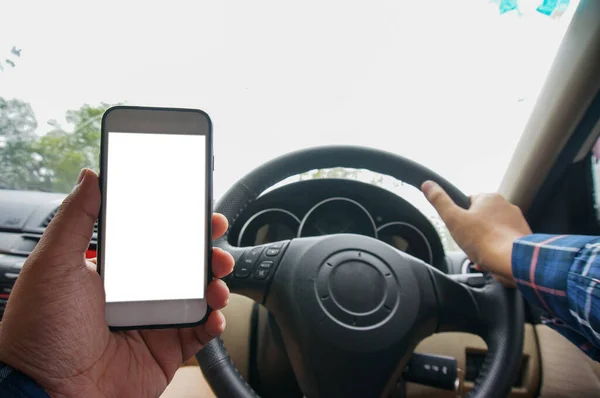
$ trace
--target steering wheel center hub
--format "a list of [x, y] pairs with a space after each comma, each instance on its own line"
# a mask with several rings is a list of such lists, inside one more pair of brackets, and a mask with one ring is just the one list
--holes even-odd
[[377, 309], [382, 303], [386, 294], [385, 276], [376, 268], [365, 262], [351, 260], [342, 263], [333, 269], [329, 278], [329, 289], [333, 299], [342, 309], [355, 314], [365, 314]]
[[346, 250], [335, 254], [329, 257], [320, 265], [315, 282], [315, 290], [319, 303], [327, 315], [332, 319], [349, 327], [356, 328], [371, 327], [384, 322], [392, 316], [399, 304], [399, 293], [396, 278], [388, 264], [369, 253], [357, 250]]

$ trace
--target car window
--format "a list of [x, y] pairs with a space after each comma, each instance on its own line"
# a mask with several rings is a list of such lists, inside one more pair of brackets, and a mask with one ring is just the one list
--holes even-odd
[[266, 160], [296, 149], [329, 144], [365, 145], [395, 152], [437, 171], [468, 194], [497, 189], [579, 1], [575, 0], [348, 1], [341, 0], [292, 3], [275, 0], [247, 1], [174, 0], [170, 2], [129, 2], [106, 0], [100, 5], [75, 0], [53, 1], [6, 0], [0, 13], [0, 185], [10, 188], [68, 192], [82, 165], [97, 169], [98, 131], [102, 112], [110, 105], [121, 104], [189, 107], [204, 109], [214, 122], [216, 167], [214, 192], [217, 199], [241, 176]]

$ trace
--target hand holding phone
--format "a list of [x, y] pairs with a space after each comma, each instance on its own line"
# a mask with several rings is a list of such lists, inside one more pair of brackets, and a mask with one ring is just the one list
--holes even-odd
[[102, 202], [98, 233], [98, 268], [103, 278], [106, 295], [106, 321], [112, 328], [125, 329], [192, 326], [204, 322], [210, 313], [205, 297], [207, 282], [213, 277], [209, 266], [211, 253], [212, 177], [212, 135], [210, 118], [204, 112], [195, 110], [134, 107], [114, 107], [107, 110], [102, 120], [101, 173]]
[[[229, 293], [224, 281], [216, 279], [210, 281], [205, 297], [208, 305], [213, 309], [204, 325], [183, 329], [130, 331], [126, 333], [110, 332], [105, 319], [105, 295], [101, 277], [97, 274], [95, 261], [83, 259], [89, 247], [101, 201], [99, 177], [91, 170], [83, 170], [74, 189], [64, 201], [25, 264], [7, 306], [0, 331], [0, 362], [33, 376], [38, 385], [52, 395], [84, 397], [107, 396], [137, 396], [142, 392], [151, 396], [160, 396], [182, 363], [200, 350], [207, 343], [224, 330], [224, 317], [218, 310], [226, 305]], [[234, 261], [231, 255], [219, 249], [214, 249], [211, 266], [215, 278], [222, 278], [232, 271]], [[227, 231], [227, 221], [224, 216], [216, 214], [212, 217], [213, 238], [217, 239]], [[137, 170], [130, 178], [135, 180], [141, 171]]]

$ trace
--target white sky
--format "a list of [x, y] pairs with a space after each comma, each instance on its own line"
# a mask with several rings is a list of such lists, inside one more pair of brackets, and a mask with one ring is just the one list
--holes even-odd
[[62, 119], [66, 110], [89, 104], [125, 102], [129, 104], [192, 107], [207, 110], [214, 123], [216, 166], [214, 195], [218, 198], [233, 182], [260, 163], [291, 150], [325, 144], [347, 144], [366, 145], [396, 152], [432, 168], [468, 194], [496, 190], [577, 3], [573, 0], [568, 13], [556, 21], [534, 11], [541, 1], [519, 1], [524, 17], [511, 13], [500, 16], [497, 7], [486, 0], [438, 1], [242, 1], [51, 1], [1, 0], [0, 5], [0, 57], [8, 55], [13, 44], [23, 51], [16, 68], [0, 73], [0, 96], [30, 101], [40, 124], [39, 134], [45, 133], [47, 119]]

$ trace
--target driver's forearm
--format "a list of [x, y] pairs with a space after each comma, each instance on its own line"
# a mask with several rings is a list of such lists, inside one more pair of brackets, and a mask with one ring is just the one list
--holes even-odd
[[545, 311], [548, 317], [543, 319], [544, 323], [561, 333], [593, 359], [600, 361], [600, 238], [589, 236], [533, 234], [516, 240], [513, 245], [512, 256], [512, 270], [515, 281], [527, 301]]
[[26, 375], [4, 364], [0, 363], [0, 396], [9, 398], [12, 397], [45, 398], [49, 398], [49, 395], [32, 379]]

